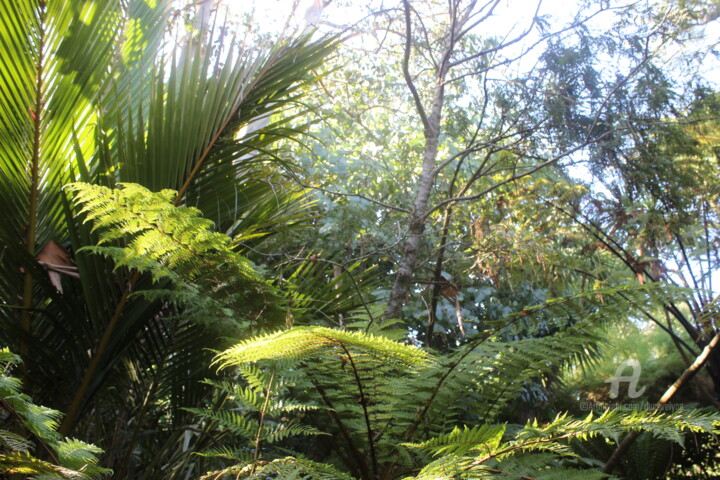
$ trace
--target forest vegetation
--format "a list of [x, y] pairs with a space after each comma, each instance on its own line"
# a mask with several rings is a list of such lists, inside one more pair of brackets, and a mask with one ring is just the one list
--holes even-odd
[[720, 93], [717, 82], [720, 5], [714, 0], [580, 0], [557, 10], [556, 2], [513, 0], [313, 1], [305, 13], [296, 1], [280, 21], [226, 8], [232, 0], [3, 0], [0, 34], [0, 478], [17, 479], [505, 479], [711, 479], [720, 476], [720, 276]]

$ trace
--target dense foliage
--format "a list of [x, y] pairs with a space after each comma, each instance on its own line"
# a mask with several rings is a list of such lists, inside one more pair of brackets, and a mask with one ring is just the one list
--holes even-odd
[[520, 19], [499, 0], [402, 1], [387, 9], [368, 1], [368, 15], [349, 26], [331, 20], [348, 3], [314, 2], [297, 32], [268, 33], [259, 19], [228, 20], [216, 2], [56, 0], [8, 1], [0, 20], [0, 340], [10, 350], [0, 351], [0, 472], [9, 478], [200, 478], [309, 479], [574, 478], [711, 478], [719, 472], [715, 435], [720, 427], [720, 336], [716, 290], [719, 245], [718, 120], [720, 96], [704, 68], [716, 61], [717, 6], [708, 1], [579, 2], [570, 16], [539, 9]]

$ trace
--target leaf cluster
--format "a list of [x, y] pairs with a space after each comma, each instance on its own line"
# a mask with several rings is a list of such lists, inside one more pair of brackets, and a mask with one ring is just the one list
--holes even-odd
[[102, 451], [93, 445], [74, 439], [62, 437], [57, 431], [60, 412], [33, 403], [31, 398], [21, 392], [21, 384], [19, 379], [10, 375], [13, 367], [21, 360], [6, 348], [0, 351], [0, 406], [4, 417], [0, 431], [0, 473], [11, 476], [22, 475], [26, 478], [50, 480], [69, 479], [99, 479], [111, 472], [99, 466], [97, 457]]

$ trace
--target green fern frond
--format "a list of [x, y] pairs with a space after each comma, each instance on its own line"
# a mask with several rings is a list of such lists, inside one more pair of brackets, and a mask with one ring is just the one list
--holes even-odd
[[273, 425], [267, 425], [266, 429], [263, 433], [263, 440], [272, 444], [277, 443], [286, 438], [293, 436], [304, 436], [327, 435], [326, 433], [320, 431], [316, 428], [311, 426], [298, 423], [294, 421], [283, 423], [277, 423]]
[[212, 409], [188, 408], [185, 410], [201, 418], [214, 421], [218, 423], [220, 429], [227, 430], [242, 438], [251, 438], [257, 430], [257, 423], [250, 419], [246, 419], [246, 417], [238, 412], [225, 409], [216, 411]]
[[342, 357], [349, 351], [357, 352], [384, 363], [396, 362], [404, 365], [417, 366], [424, 365], [430, 358], [424, 351], [380, 337], [354, 332], [317, 327], [296, 327], [286, 331], [282, 331], [245, 341], [221, 353], [214, 362], [223, 368], [261, 360], [276, 359], [294, 359], [299, 361], [324, 357]]
[[455, 427], [449, 434], [441, 435], [425, 442], [419, 443], [407, 443], [406, 446], [425, 450], [435, 456], [442, 455], [454, 455], [461, 456], [473, 451], [479, 450], [487, 452], [495, 451], [500, 444], [505, 432], [505, 425], [486, 425], [488, 424], [471, 428], [465, 427], [461, 428]]
[[61, 464], [73, 470], [82, 472], [84, 477], [89, 478], [96, 478], [104, 476], [109, 471], [98, 466], [98, 460], [97, 456], [102, 453], [102, 449], [95, 446], [76, 439], [65, 439], [54, 446], [60, 460]]
[[0, 472], [10, 475], [22, 475], [26, 478], [43, 478], [56, 480], [63, 479], [82, 479], [86, 478], [81, 473], [52, 464], [34, 457], [28, 453], [18, 452], [14, 452], [6, 454], [0, 454]]
[[280, 480], [355, 480], [351, 476], [338, 470], [330, 465], [313, 461], [300, 457], [286, 457], [269, 462], [262, 462], [237, 465], [229, 468], [204, 475], [201, 480], [237, 479], [256, 480], [265, 480], [269, 478]]
[[[89, 247], [92, 251], [106, 254], [114, 259], [118, 266], [127, 266], [152, 273], [156, 280], [170, 275], [174, 281], [180, 277], [190, 281], [204, 274], [201, 268], [209, 266], [205, 257], [209, 256], [217, 261], [227, 255], [227, 260], [237, 260], [242, 265], [248, 262], [238, 256], [233, 256], [230, 247], [230, 239], [226, 236], [212, 231], [212, 221], [202, 218], [200, 210], [190, 207], [176, 207], [172, 203], [178, 193], [171, 190], [152, 192], [138, 184], [121, 184], [119, 189], [111, 189], [103, 186], [75, 183], [66, 187], [75, 193], [75, 203], [94, 225], [93, 230], [100, 233], [99, 245], [112, 243], [117, 240], [126, 240], [127, 247], [121, 249], [104, 247]], [[253, 276], [252, 269], [248, 266], [241, 271], [249, 276]]]
[[34, 444], [20, 435], [4, 430], [0, 430], [0, 449], [10, 449], [8, 450], [24, 453], [28, 453], [29, 450], [34, 447]]
[[[680, 432], [687, 431], [717, 432], [720, 425], [720, 415], [694, 411], [665, 413], [656, 411], [645, 412], [641, 411], [625, 412], [618, 410], [610, 410], [595, 418], [592, 413], [584, 419], [574, 419], [563, 413], [550, 422], [541, 426], [537, 421], [530, 422], [510, 440], [503, 443], [497, 442], [490, 449], [491, 443], [486, 441], [493, 429], [483, 430], [483, 428], [462, 430], [457, 429], [450, 434], [419, 444], [409, 446], [444, 456], [424, 467], [417, 479], [434, 478], [464, 478], [467, 474], [486, 475], [490, 478], [507, 478], [508, 474], [538, 478], [593, 478], [580, 476], [575, 469], [557, 469], [558, 465], [553, 463], [557, 458], [577, 456], [568, 445], [569, 439], [585, 440], [599, 436], [618, 441], [624, 433], [635, 430], [643, 430], [657, 437], [682, 443]], [[476, 456], [467, 456], [471, 452], [476, 452]]]
[[716, 432], [720, 426], [720, 415], [712, 413], [706, 413], [698, 411], [685, 411], [681, 410], [672, 412], [634, 410], [629, 412], [621, 410], [608, 410], [595, 419], [592, 413], [582, 420], [570, 418], [566, 415], [559, 415], [550, 423], [543, 425], [538, 425], [537, 421], [528, 424], [516, 436], [519, 445], [524, 443], [531, 446], [533, 441], [549, 438], [571, 437], [581, 440], [586, 440], [597, 436], [601, 436], [618, 441], [625, 432], [636, 430], [643, 430], [661, 438], [673, 441], [682, 445], [683, 440], [680, 432]]
[[[0, 402], [2, 409], [10, 414], [10, 418], [19, 419], [17, 428], [25, 432], [28, 437], [5, 430], [0, 430], [0, 474], [22, 475], [36, 479], [96, 479], [108, 474], [109, 470], [99, 467], [97, 457], [102, 451], [95, 446], [73, 439], [64, 439], [57, 431], [60, 412], [34, 404], [31, 399], [20, 391], [21, 384], [18, 379], [9, 375], [13, 366], [19, 363], [19, 357], [13, 354], [6, 348], [0, 350]], [[33, 455], [32, 450], [39, 447], [44, 450], [44, 454], [50, 457], [49, 461], [39, 459]]]
[[253, 457], [253, 452], [248, 447], [244, 446], [239, 447], [233, 446], [223, 446], [219, 447], [209, 448], [200, 452], [194, 452], [195, 455], [207, 458], [212, 458], [231, 461], [237, 464], [243, 464], [251, 462]]
[[126, 267], [151, 274], [155, 282], [170, 281], [174, 288], [145, 291], [141, 293], [151, 300], [162, 300], [184, 306], [185, 314], [200, 318], [207, 318], [208, 322], [224, 317], [235, 318], [244, 313], [264, 312], [266, 318], [271, 313], [279, 313], [279, 299], [267, 282], [261, 279], [254, 266], [249, 260], [233, 251], [230, 238], [213, 230], [213, 223], [202, 216], [197, 208], [176, 206], [172, 203], [178, 194], [171, 190], [153, 192], [137, 184], [122, 184], [116, 189], [82, 183], [74, 183], [66, 187], [74, 193], [74, 202], [99, 235], [99, 245], [86, 247], [80, 250], [112, 258], [117, 267]]

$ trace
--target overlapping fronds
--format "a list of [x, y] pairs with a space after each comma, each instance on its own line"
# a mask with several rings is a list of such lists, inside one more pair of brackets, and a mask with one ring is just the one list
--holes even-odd
[[208, 381], [216, 390], [221, 400], [219, 404], [212, 408], [191, 408], [187, 410], [197, 416], [216, 439], [211, 447], [198, 452], [199, 456], [224, 464], [231, 462], [231, 468], [215, 472], [216, 479], [232, 472], [244, 471], [251, 473], [262, 470], [278, 455], [270, 453], [269, 447], [291, 437], [313, 436], [323, 434], [316, 428], [299, 421], [305, 413], [318, 409], [316, 405], [302, 403], [292, 398], [289, 390], [299, 387], [302, 382], [297, 371], [288, 370], [286, 375], [276, 369], [264, 371], [254, 366], [240, 366], [240, 379], [236, 382], [223, 381], [219, 382]]
[[[598, 348], [605, 338], [604, 333], [615, 322], [627, 318], [629, 311], [641, 315], [644, 308], [675, 292], [656, 284], [641, 286], [627, 285], [578, 294], [573, 296], [551, 299], [544, 303], [510, 315], [497, 322], [496, 327], [471, 339], [454, 353], [431, 365], [424, 375], [413, 378], [408, 385], [399, 387], [407, 390], [399, 399], [413, 398], [413, 404], [406, 407], [411, 408], [418, 403], [424, 405], [421, 419], [414, 419], [408, 426], [408, 432], [415, 432], [420, 425], [441, 425], [449, 421], [453, 423], [459, 414], [469, 415], [481, 422], [494, 422], [505, 407], [518, 399], [529, 386], [556, 375], [568, 364], [585, 364], [598, 354]], [[561, 328], [553, 335], [531, 338], [517, 338], [517, 323], [530, 322], [538, 315], [556, 321]]]
[[62, 479], [91, 479], [103, 477], [109, 471], [97, 465], [98, 461], [97, 456], [102, 451], [95, 446], [73, 439], [65, 439], [57, 433], [58, 420], [60, 412], [34, 404], [30, 398], [21, 392], [19, 380], [9, 375], [11, 366], [19, 362], [19, 358], [3, 348], [0, 352], [0, 403], [4, 412], [8, 414], [8, 418], [3, 421], [3, 429], [0, 429], [0, 473], [12, 476], [22, 474], [25, 478]]
[[[158, 451], [169, 452], [177, 437], [162, 423], [168, 418], [178, 421], [178, 405], [200, 404], [210, 388], [199, 383], [208, 373], [209, 347], [224, 348], [219, 337], [238, 335], [238, 317], [262, 324], [276, 311], [272, 290], [254, 275], [252, 265], [236, 254], [222, 262], [209, 245], [220, 237], [205, 236], [210, 269], [185, 260], [203, 249], [184, 249], [178, 244], [145, 266], [159, 281], [152, 285], [149, 279], [81, 249], [97, 243], [97, 237], [70, 206], [67, 184], [80, 181], [112, 187], [122, 182], [134, 182], [157, 191], [172, 189], [179, 192], [171, 201], [200, 208], [220, 230], [248, 244], [309, 218], [303, 190], [285, 188], [288, 181], [281, 173], [289, 167], [273, 145], [278, 139], [292, 139], [304, 130], [304, 120], [286, 110], [297, 105], [336, 43], [335, 39], [283, 38], [264, 47], [235, 41], [218, 42], [219, 31], [228, 32], [218, 19], [199, 26], [197, 34], [170, 38], [194, 12], [194, 2], [132, 0], [100, 2], [95, 0], [20, 0], [7, 2], [0, 18], [0, 43], [4, 52], [0, 68], [0, 144], [0, 337], [23, 357], [28, 389], [67, 412], [60, 427], [66, 434], [89, 425], [98, 437], [112, 443], [116, 472], [159, 468]], [[44, 245], [57, 245], [64, 253], [62, 264], [41, 256]], [[115, 251], [115, 261], [150, 262], [150, 256]], [[262, 129], [247, 128], [259, 118], [267, 121]], [[123, 245], [119, 238], [101, 247], [109, 249]], [[184, 225], [186, 237], [177, 240], [191, 242], [191, 227]], [[151, 240], [170, 247], [162, 235]], [[160, 437], [170, 440], [161, 448], [156, 441]], [[152, 239], [149, 230], [137, 236]], [[129, 416], [118, 420], [118, 411]], [[93, 410], [94, 418], [82, 415]]]
[[536, 421], [530, 422], [504, 442], [499, 442], [505, 427], [485, 425], [468, 429], [456, 429], [450, 433], [422, 443], [407, 445], [413, 448], [423, 449], [440, 458], [424, 467], [415, 479], [465, 478], [469, 475], [481, 475], [488, 478], [523, 478], [529, 476], [533, 478], [601, 478], [598, 473], [564, 468], [558, 468], [557, 459], [576, 455], [568, 445], [570, 439], [585, 440], [600, 436], [617, 441], [624, 433], [635, 430], [642, 430], [660, 438], [667, 439], [682, 444], [682, 432], [717, 432], [720, 425], [720, 415], [692, 411], [673, 412], [609, 410], [596, 418], [592, 413], [583, 419], [575, 419], [563, 414], [546, 424], [541, 425]]
[[380, 279], [375, 268], [358, 261], [343, 263], [343, 254], [330, 255], [323, 252], [316, 252], [303, 258], [295, 259], [278, 273], [283, 279], [282, 287], [293, 309], [293, 314], [301, 322], [314, 324], [318, 322], [339, 326], [352, 320], [352, 316], [360, 315], [370, 322], [382, 316], [376, 311], [380, 300], [373, 292], [379, 287]]
[[[571, 438], [581, 441], [597, 436], [616, 439], [628, 430], [641, 429], [680, 443], [683, 431], [711, 431], [716, 418], [681, 411], [674, 414], [609, 412], [596, 419], [573, 420], [563, 415], [546, 425], [528, 424], [524, 429], [508, 434], [504, 425], [495, 424], [505, 409], [521, 398], [527, 386], [555, 377], [566, 365], [590, 361], [603, 339], [606, 329], [632, 309], [641, 310], [668, 293], [656, 286], [624, 286], [556, 299], [506, 317], [492, 330], [483, 332], [449, 355], [435, 354], [379, 336], [320, 327], [296, 327], [283, 332], [256, 337], [219, 354], [215, 361], [221, 368], [246, 366], [249, 361], [260, 371], [279, 367], [304, 376], [296, 385], [306, 395], [314, 388], [316, 402], [328, 408], [308, 415], [323, 417], [328, 432], [343, 440], [337, 448], [350, 473], [367, 478], [385, 469], [420, 469], [427, 465], [418, 478], [462, 478], [462, 471], [485, 475], [512, 475], [513, 467], [545, 479], [545, 469], [554, 468], [560, 478], [580, 478], [577, 470], [560, 466], [556, 460], [573, 454], [566, 441]], [[531, 320], [538, 315], [557, 321], [560, 328], [550, 336], [516, 338], [516, 323]], [[368, 318], [357, 325], [368, 327]]]
[[[199, 302], [205, 309], [210, 305], [202, 299], [210, 297], [220, 305], [228, 308], [243, 303], [257, 305], [257, 310], [273, 308], [275, 299], [270, 288], [258, 275], [249, 261], [231, 249], [229, 237], [212, 230], [212, 222], [201, 217], [198, 209], [190, 207], [177, 207], [172, 203], [178, 193], [169, 189], [154, 193], [139, 185], [125, 183], [118, 189], [80, 183], [68, 186], [75, 194], [75, 201], [99, 235], [99, 246], [88, 246], [83, 249], [111, 257], [118, 268], [122, 266], [142, 272], [149, 272], [155, 281], [168, 280], [176, 286], [176, 291], [157, 290], [146, 293], [150, 297], [167, 295], [173, 300], [183, 305], [192, 305], [197, 311]], [[125, 246], [110, 246], [102, 244], [116, 244], [121, 240]]]
[[465, 427], [461, 428], [455, 427], [450, 433], [441, 435], [433, 438], [427, 441], [415, 444], [406, 444], [411, 447], [425, 450], [434, 456], [447, 455], [463, 456], [472, 451], [479, 451], [490, 452], [494, 451], [499, 447], [506, 429], [506, 425], [494, 425], [484, 424], [480, 426], [471, 428]]

